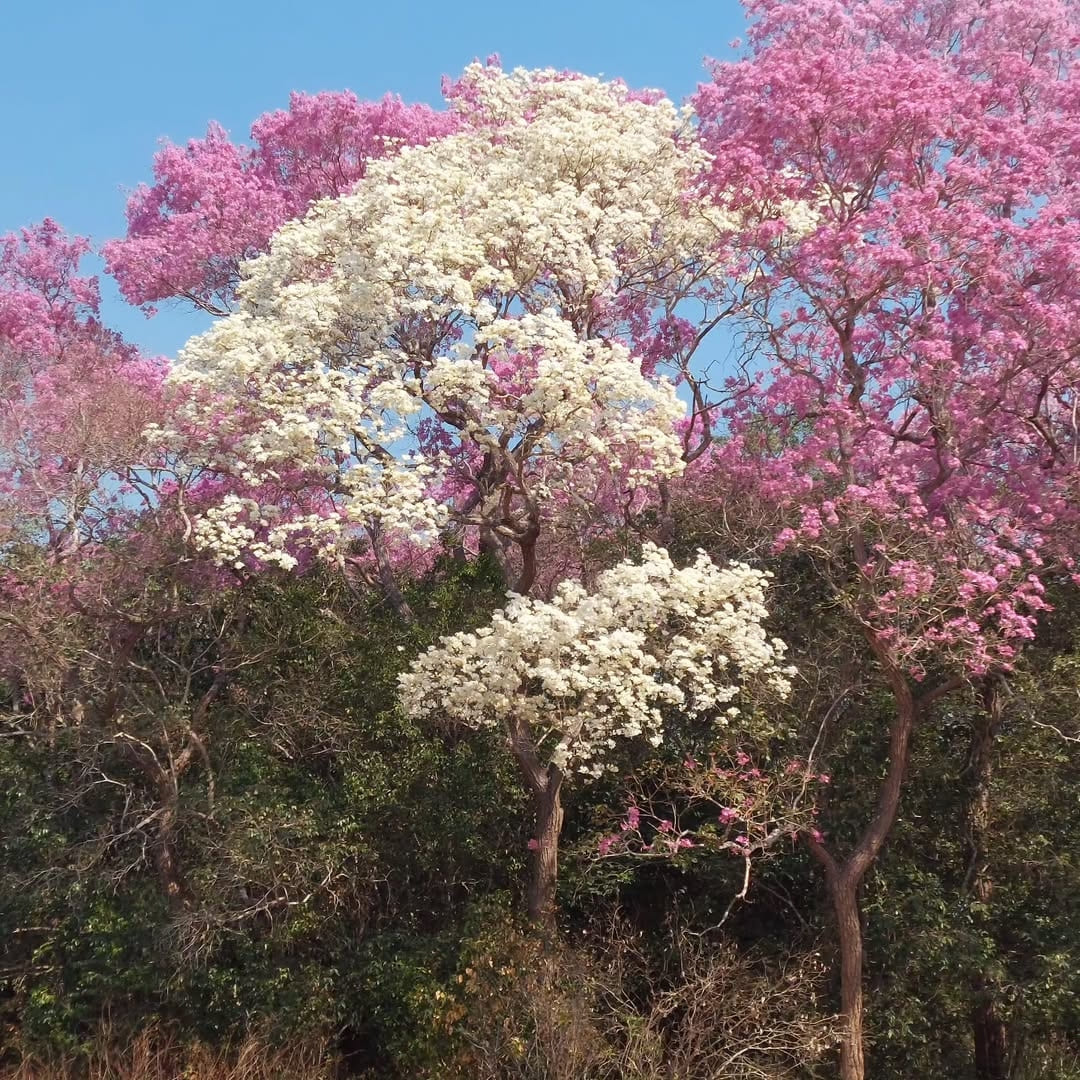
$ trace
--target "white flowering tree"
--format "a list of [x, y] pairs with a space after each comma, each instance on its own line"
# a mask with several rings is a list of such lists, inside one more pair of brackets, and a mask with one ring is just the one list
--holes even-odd
[[708, 164], [686, 114], [655, 94], [634, 94], [622, 85], [548, 71], [508, 73], [474, 64], [450, 93], [460, 117], [459, 132], [373, 163], [352, 194], [322, 202], [274, 235], [270, 252], [244, 265], [238, 310], [186, 345], [171, 380], [184, 391], [174, 427], [159, 434], [216, 478], [193, 525], [196, 541], [224, 564], [295, 563], [298, 547], [339, 555], [343, 541], [366, 537], [386, 583], [393, 546], [431, 543], [450, 526], [502, 560], [518, 593], [528, 592], [536, 572], [536, 542], [556, 492], [587, 494], [614, 477], [619, 493], [651, 485], [682, 470], [684, 447], [676, 429], [687, 413], [672, 384], [632, 350], [635, 342], [664, 340], [649, 331], [716, 270], [718, 241], [729, 224], [725, 210], [688, 197]]
[[442, 716], [472, 727], [500, 730], [521, 771], [535, 808], [536, 830], [528, 891], [529, 917], [543, 922], [553, 918], [562, 817], [561, 791], [569, 776], [600, 776], [619, 740], [640, 738], [657, 747], [664, 739], [665, 716], [710, 717], [723, 724], [739, 713], [734, 699], [749, 680], [786, 694], [792, 669], [783, 666], [784, 642], [768, 636], [764, 628], [767, 574], [740, 563], [718, 568], [702, 551], [691, 565], [679, 570], [665, 550], [647, 543], [640, 563], [626, 561], [600, 574], [591, 593], [571, 580], [560, 584], [551, 602], [517, 595], [480, 630], [446, 637], [419, 657], [400, 679], [402, 705], [413, 716]]

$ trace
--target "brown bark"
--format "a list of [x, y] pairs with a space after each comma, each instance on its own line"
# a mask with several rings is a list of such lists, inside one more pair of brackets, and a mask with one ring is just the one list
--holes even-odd
[[[981, 905], [988, 903], [994, 890], [987, 849], [991, 818], [991, 794], [994, 743], [1003, 717], [1006, 689], [1003, 678], [993, 677], [984, 682], [982, 697], [984, 708], [980, 723], [973, 733], [969, 762], [971, 785], [966, 811], [968, 840], [968, 865], [964, 889]], [[971, 1016], [976, 1080], [1008, 1080], [1009, 1071], [1008, 1029], [1000, 1010], [998, 988], [992, 975], [983, 969], [972, 976], [973, 1003]]]
[[561, 797], [562, 773], [556, 766], [549, 766], [547, 783], [542, 791], [535, 792], [533, 797], [536, 822], [536, 846], [532, 854], [527, 893], [527, 910], [530, 921], [550, 928], [555, 923], [559, 844], [563, 820]]
[[163, 894], [172, 912], [177, 915], [195, 907], [195, 896], [184, 875], [178, 849], [176, 835], [180, 814], [180, 780], [197, 758], [206, 770], [209, 802], [213, 805], [213, 777], [205, 740], [194, 727], [203, 724], [213, 703], [224, 687], [226, 676], [225, 669], [219, 669], [210, 688], [200, 698], [192, 714], [192, 726], [188, 728], [186, 743], [180, 753], [174, 756], [169, 749], [163, 761], [149, 744], [122, 732], [117, 732], [116, 741], [142, 776], [147, 787], [154, 792], [159, 805], [155, 816], [156, 828], [150, 843], [151, 859]]
[[908, 768], [912, 735], [921, 710], [955, 686], [951, 681], [915, 698], [906, 675], [887, 647], [868, 626], [866, 633], [867, 640], [883, 671], [895, 701], [895, 711], [890, 727], [886, 775], [879, 791], [875, 812], [845, 859], [834, 856], [822, 842], [810, 842], [810, 851], [825, 871], [826, 883], [837, 926], [837, 942], [839, 957], [841, 1010], [844, 1026], [841, 1044], [840, 1080], [865, 1080], [863, 965], [863, 943], [858, 891], [866, 874], [878, 857], [896, 821]]
[[841, 1010], [845, 1025], [844, 1035], [841, 1047], [840, 1074], [842, 1080], [862, 1080], [865, 1074], [864, 1047], [864, 1003], [862, 982], [863, 968], [863, 937], [858, 901], [858, 884], [842, 876], [830, 889], [837, 929], [841, 972]]
[[508, 563], [506, 554], [494, 531], [488, 526], [481, 526], [479, 533], [479, 548], [480, 554], [488, 558], [499, 570], [503, 582], [509, 589], [511, 582], [511, 573]]
[[169, 807], [160, 820], [152, 851], [152, 860], [158, 877], [159, 885], [173, 915], [190, 911], [195, 905], [195, 898], [183, 872], [175, 841], [176, 807]]
[[518, 542], [522, 563], [520, 572], [512, 590], [520, 595], [527, 595], [535, 583], [537, 572], [537, 561], [536, 546], [539, 535], [539, 525], [533, 525], [523, 533]]
[[391, 605], [398, 616], [405, 624], [415, 623], [415, 615], [397, 584], [391, 562], [380, 529], [374, 524], [369, 526], [368, 530], [376, 563], [379, 585], [387, 602]]
[[168, 769], [164, 768], [149, 745], [120, 732], [116, 740], [154, 793], [159, 804], [156, 816], [156, 827], [149, 843], [150, 855], [163, 896], [174, 914], [190, 910], [194, 904], [194, 896], [183, 873], [176, 842], [176, 828], [179, 815], [179, 776], [189, 765], [195, 753], [194, 745], [190, 743]]
[[1009, 1080], [1009, 1062], [1007, 1028], [997, 1008], [996, 989], [992, 983], [981, 984], [977, 980], [974, 985], [975, 994], [982, 996], [975, 1005], [972, 1016], [975, 1052], [976, 1080]]
[[554, 764], [541, 764], [528, 723], [515, 720], [509, 733], [509, 746], [521, 771], [526, 787], [532, 798], [535, 820], [535, 841], [529, 862], [526, 896], [528, 918], [535, 924], [552, 928], [555, 922], [559, 843], [563, 821], [561, 790], [564, 778], [562, 770]]
[[659, 496], [658, 513], [657, 542], [663, 547], [670, 547], [675, 534], [675, 522], [672, 509], [671, 488], [670, 483], [665, 477], [658, 482], [657, 491]]

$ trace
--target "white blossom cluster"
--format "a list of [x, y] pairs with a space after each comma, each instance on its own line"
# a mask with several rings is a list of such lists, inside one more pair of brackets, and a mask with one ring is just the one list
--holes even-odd
[[327, 552], [335, 550], [340, 527], [335, 519], [313, 514], [283, 516], [277, 506], [260, 504], [255, 500], [228, 493], [195, 520], [193, 530], [197, 546], [214, 552], [219, 564], [241, 569], [246, 566], [245, 555], [268, 565], [276, 564], [287, 570], [293, 569], [299, 561], [287, 550], [298, 537], [302, 537], [304, 546]]
[[[403, 457], [402, 447], [416, 447], [416, 423], [434, 420], [450, 443], [485, 454], [511, 498], [490, 499], [486, 507], [535, 507], [555, 485], [566, 485], [576, 474], [632, 462], [631, 482], [677, 473], [683, 465], [674, 427], [686, 412], [669, 381], [643, 377], [640, 363], [596, 316], [618, 294], [633, 291], [655, 305], [708, 265], [720, 234], [732, 224], [724, 211], [687, 197], [708, 163], [686, 114], [666, 101], [639, 100], [621, 85], [547, 71], [506, 73], [477, 65], [465, 73], [474, 90], [461, 132], [374, 163], [351, 195], [317, 203], [305, 218], [283, 226], [268, 253], [245, 265], [240, 309], [186, 345], [171, 378], [189, 390], [174, 430], [158, 432], [175, 449], [192, 429], [208, 434], [185, 450], [203, 463], [254, 485], [275, 480], [293, 465], [321, 474], [340, 511], [340, 528], [362, 521], [421, 542], [432, 537], [456, 510], [427, 495], [444, 462]], [[245, 536], [222, 526], [227, 514], [196, 534], [223, 561], [233, 562]], [[270, 546], [287, 538], [281, 529], [262, 539]]]
[[502, 728], [512, 740], [525, 735], [554, 765], [594, 776], [603, 772], [605, 753], [615, 747], [617, 738], [643, 737], [654, 746], [663, 742], [665, 709], [676, 709], [683, 715], [719, 714], [722, 722], [738, 714], [734, 701], [742, 684], [752, 679], [786, 695], [793, 669], [782, 665], [785, 643], [767, 635], [763, 625], [768, 574], [740, 563], [718, 568], [703, 551], [689, 567], [676, 568], [666, 550], [647, 543], [640, 563], [626, 561], [601, 574], [592, 593], [575, 582], [562, 582], [551, 602], [511, 594], [510, 603], [478, 631], [447, 636], [420, 656], [400, 679], [401, 703], [411, 715], [443, 715], [470, 726]]

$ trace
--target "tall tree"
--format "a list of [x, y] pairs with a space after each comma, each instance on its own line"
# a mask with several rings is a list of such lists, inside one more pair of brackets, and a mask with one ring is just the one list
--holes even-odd
[[898, 814], [914, 730], [949, 689], [1010, 666], [1045, 606], [1040, 576], [1048, 560], [1073, 567], [1076, 475], [1076, 393], [1080, 356], [1080, 245], [1075, 178], [1080, 131], [1074, 58], [1079, 26], [1071, 4], [949, 0], [813, 1], [754, 0], [748, 54], [738, 62], [717, 65], [694, 99], [721, 204], [737, 209], [742, 198], [816, 201], [821, 218], [803, 236], [777, 235], [770, 221], [744, 233], [744, 314], [754, 359], [743, 378], [730, 380], [726, 439], [711, 458], [713, 497], [747, 497], [772, 521], [776, 547], [809, 553], [862, 634], [873, 671], [894, 702], [878, 807], [847, 852], [811, 838], [809, 848], [824, 870], [839, 933], [843, 1013], [849, 1026], [840, 1064], [844, 1080], [864, 1077], [860, 885], [882, 850]]
[[251, 144], [233, 143], [220, 125], [211, 124], [204, 139], [190, 141], [185, 147], [166, 145], [154, 156], [154, 184], [137, 187], [127, 203], [127, 236], [104, 245], [108, 271], [115, 276], [127, 300], [148, 307], [163, 300], [182, 299], [211, 314], [222, 315], [234, 308], [242, 261], [267, 251], [271, 235], [286, 221], [302, 215], [316, 200], [345, 194], [363, 177], [370, 162], [394, 153], [399, 147], [426, 142], [454, 130], [454, 116], [422, 105], [407, 105], [391, 94], [378, 102], [360, 101], [350, 92], [293, 94], [288, 109], [265, 113], [251, 125]]
[[138, 504], [147, 490], [147, 477], [138, 470], [153, 454], [143, 437], [144, 425], [160, 418], [160, 388], [165, 372], [163, 362], [145, 357], [100, 323], [98, 279], [80, 275], [79, 262], [90, 249], [85, 238], [69, 237], [49, 219], [36, 226], [0, 238], [0, 495], [0, 558], [20, 542], [36, 545], [55, 563], [113, 535], [117, 513]]
[[740, 711], [733, 703], [744, 680], [767, 684], [775, 691], [787, 693], [791, 671], [781, 665], [784, 643], [768, 637], [763, 627], [766, 575], [742, 564], [720, 569], [702, 552], [691, 566], [677, 570], [665, 550], [646, 544], [641, 565], [626, 561], [600, 574], [591, 593], [573, 581], [561, 583], [552, 602], [518, 596], [479, 631], [449, 636], [420, 656], [401, 681], [403, 702], [410, 714], [443, 716], [476, 727], [494, 727], [502, 733], [532, 799], [535, 818], [534, 854], [527, 893], [529, 917], [535, 922], [554, 923], [563, 784], [577, 775], [602, 776], [618, 739], [642, 738], [655, 747], [664, 741], [666, 713], [675, 710], [690, 718], [709, 717], [723, 724]]
[[656, 95], [633, 94], [623, 85], [549, 72], [505, 72], [475, 64], [452, 90], [460, 131], [370, 166], [352, 194], [317, 204], [307, 217], [279, 229], [268, 253], [247, 267], [238, 310], [185, 348], [170, 380], [187, 394], [178, 419], [214, 436], [186, 443], [179, 430], [162, 431], [162, 440], [218, 474], [218, 496], [195, 523], [196, 538], [223, 563], [295, 563], [300, 548], [344, 555], [359, 537], [391, 597], [394, 547], [429, 545], [447, 529], [451, 543], [482, 548], [504, 566], [508, 584], [526, 593], [537, 576], [537, 540], [558, 505], [586, 507], [604, 491], [619, 504], [640, 505], [637, 495], [682, 469], [684, 450], [678, 427], [686, 412], [670, 380], [655, 374], [624, 342], [648, 335], [651, 322], [698, 289], [715, 262], [714, 249], [732, 219], [722, 208], [688, 206], [684, 194], [701, 175], [706, 161], [683, 114]]
[[[0, 239], [0, 563], [0, 671], [17, 737], [32, 739], [44, 732], [52, 745], [63, 728], [79, 728], [96, 751], [112, 746], [141, 777], [154, 809], [145, 818], [148, 851], [165, 895], [177, 910], [191, 899], [178, 859], [175, 838], [180, 776], [206, 761], [203, 721], [223, 682], [208, 660], [166, 692], [159, 676], [140, 663], [139, 649], [179, 613], [176, 531], [183, 525], [182, 492], [186, 475], [172, 468], [168, 453], [146, 439], [146, 425], [163, 420], [164, 363], [144, 356], [100, 323], [98, 280], [79, 274], [79, 263], [90, 247], [86, 239], [66, 236], [56, 223], [48, 221]], [[135, 712], [131, 682], [137, 668], [161, 691], [156, 708], [144, 709], [140, 733], [129, 730]], [[173, 708], [187, 714], [176, 726], [164, 720]], [[83, 775], [94, 774], [97, 764], [84, 763]]]

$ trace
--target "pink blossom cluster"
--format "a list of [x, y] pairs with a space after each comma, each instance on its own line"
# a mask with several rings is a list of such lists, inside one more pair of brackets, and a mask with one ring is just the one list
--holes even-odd
[[211, 124], [204, 139], [193, 139], [184, 147], [168, 144], [154, 156], [154, 184], [137, 187], [127, 203], [128, 235], [105, 245], [108, 272], [115, 276], [125, 297], [133, 304], [147, 305], [170, 298], [184, 298], [218, 315], [231, 309], [242, 262], [266, 250], [271, 236], [286, 221], [300, 216], [318, 199], [346, 194], [365, 174], [368, 163], [393, 153], [402, 146], [421, 144], [451, 132], [457, 124], [453, 116], [422, 105], [407, 105], [391, 94], [376, 102], [361, 101], [348, 91], [291, 95], [288, 109], [265, 113], [251, 125], [251, 144], [234, 143], [221, 125]]
[[115, 533], [119, 522], [133, 514], [137, 466], [145, 463], [143, 429], [157, 415], [164, 369], [162, 362], [145, 357], [100, 323], [98, 281], [79, 274], [79, 262], [90, 246], [84, 238], [66, 236], [56, 223], [47, 219], [39, 225], [0, 239], [0, 551], [17, 542], [39, 542], [56, 558]]
[[[554, 253], [511, 290], [497, 316], [516, 320], [525, 285], [537, 310], [555, 297], [573, 335], [623, 346], [649, 381], [665, 373], [683, 385], [690, 413], [668, 424], [690, 463], [681, 495], [758, 525], [757, 547], [811, 555], [880, 646], [917, 678], [942, 659], [974, 674], [1012, 663], [1044, 612], [1047, 573], [1077, 570], [1080, 349], [1080, 209], [1075, 178], [1080, 135], [1080, 84], [1073, 59], [1080, 38], [1075, 6], [1065, 0], [749, 0], [751, 24], [744, 58], [714, 66], [693, 99], [694, 123], [652, 91], [633, 92], [568, 72], [504, 73], [495, 57], [445, 84], [446, 112], [389, 98], [365, 103], [348, 93], [293, 94], [288, 108], [257, 118], [245, 144], [212, 125], [205, 138], [158, 152], [153, 182], [130, 197], [127, 235], [105, 247], [109, 268], [133, 304], [181, 297], [217, 314], [234, 310], [242, 261], [266, 253], [276, 230], [412, 153], [482, 135], [493, 155], [522, 127], [545, 123], [570, 145], [581, 117], [632, 137], [643, 110], [669, 117], [667, 139], [687, 168], [646, 238], [612, 248], [610, 280], [569, 281]], [[300, 565], [342, 500], [327, 476], [344, 452], [338, 442], [248, 480], [178, 459], [183, 447], [160, 444], [152, 461], [142, 436], [148, 423], [177, 433], [182, 391], [160, 392], [161, 370], [99, 324], [97, 282], [77, 271], [88, 244], [48, 222], [0, 241], [0, 544], [33, 539], [55, 554], [130, 525], [137, 511], [171, 500], [186, 538], [199, 511], [229, 496], [232, 534]], [[468, 416], [460, 356], [495, 315], [472, 270], [454, 286], [469, 293], [470, 332], [440, 321], [438, 412], [426, 410], [407, 435], [436, 464], [425, 496], [461, 511], [447, 541], [471, 552], [509, 532], [526, 539], [533, 568], [521, 577], [544, 589], [587, 570], [586, 549], [668, 501], [669, 478], [642, 485], [656, 451], [627, 439], [572, 463], [532, 493], [525, 468]], [[518, 348], [506, 333], [490, 347], [475, 394], [508, 415], [536, 384], [543, 350]], [[696, 354], [704, 337], [724, 312], [745, 332], [749, 360], [710, 403]], [[200, 413], [222, 460], [257, 442], [255, 414], [215, 398]], [[603, 177], [594, 161], [580, 193], [608, 208], [634, 176]], [[400, 569], [429, 564], [414, 546], [388, 537], [383, 554]], [[505, 273], [514, 253], [485, 238], [490, 273]], [[308, 405], [289, 412], [290, 436], [324, 416]], [[588, 106], [563, 130], [551, 120], [575, 98]], [[555, 228], [551, 201], [526, 235]], [[686, 244], [671, 239], [690, 222], [709, 226]], [[250, 403], [266, 386], [252, 375], [239, 396]], [[284, 410], [257, 423], [282, 426]]]
[[712, 164], [714, 197], [752, 209], [796, 199], [817, 205], [818, 224], [794, 238], [763, 212], [739, 239], [747, 330], [760, 345], [754, 366], [729, 381], [721, 431], [694, 489], [720, 501], [752, 499], [775, 525], [778, 548], [814, 552], [830, 567], [857, 564], [856, 612], [917, 676], [928, 657], [946, 652], [974, 672], [1009, 663], [1045, 608], [1039, 579], [1045, 564], [1073, 567], [1077, 521], [1076, 387], [1080, 384], [1080, 224], [1073, 166], [1080, 139], [1080, 80], [1073, 59], [1079, 38], [1074, 7], [1058, 1], [980, 3], [973, 0], [754, 0], [748, 54], [739, 62], [716, 65], [694, 99]]
[[750, 754], [737, 750], [701, 763], [689, 755], [681, 768], [668, 771], [661, 783], [634, 793], [616, 830], [602, 837], [597, 846], [599, 856], [635, 855], [668, 857], [690, 849], [727, 852], [745, 858], [761, 856], [785, 842], [792, 845], [802, 835], [820, 842], [823, 837], [817, 827], [819, 793], [832, 779], [808, 761], [792, 759], [785, 764], [755, 764]]

